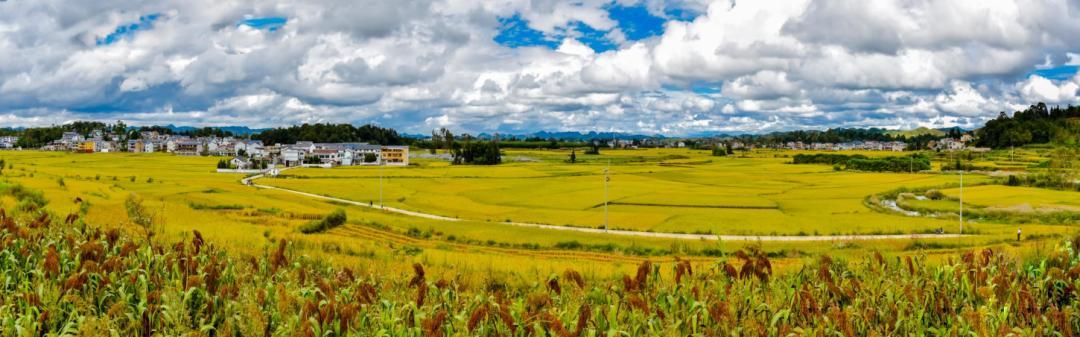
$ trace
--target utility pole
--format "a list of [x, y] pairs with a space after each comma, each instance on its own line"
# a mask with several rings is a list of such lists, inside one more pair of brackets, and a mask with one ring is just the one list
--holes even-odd
[[960, 171], [960, 211], [959, 215], [960, 219], [960, 234], [963, 234], [963, 223], [964, 225], [963, 216], [963, 168], [961, 168]]
[[609, 220], [608, 213], [608, 187], [610, 179], [609, 175], [610, 161], [609, 159], [608, 167], [603, 170], [604, 176], [604, 228], [606, 232], [608, 229], [608, 224]]
[[383, 203], [383, 171], [384, 173], [383, 167], [383, 163], [380, 157], [379, 160], [379, 171], [380, 175], [379, 180], [379, 193], [380, 205], [380, 209], [384, 208]]

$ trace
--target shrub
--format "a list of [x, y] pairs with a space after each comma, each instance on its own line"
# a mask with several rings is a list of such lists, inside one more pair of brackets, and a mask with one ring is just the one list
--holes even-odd
[[321, 219], [310, 222], [299, 229], [302, 233], [307, 234], [320, 233], [342, 225], [347, 221], [347, 217], [346, 212], [342, 209], [337, 209], [332, 212]]

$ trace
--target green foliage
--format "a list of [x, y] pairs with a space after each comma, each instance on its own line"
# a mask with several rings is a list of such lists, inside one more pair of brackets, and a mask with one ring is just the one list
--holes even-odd
[[832, 154], [818, 153], [820, 154], [798, 154], [793, 157], [793, 164], [824, 164], [833, 165], [835, 171], [840, 169], [875, 172], [915, 172], [931, 169], [930, 158], [920, 155], [910, 157], [904, 156], [905, 157], [896, 156], [877, 158], [871, 158], [861, 155], [854, 155]]
[[344, 209], [337, 209], [332, 212], [321, 219], [313, 221], [300, 227], [299, 229], [302, 233], [307, 234], [320, 233], [342, 225], [347, 221], [347, 216]]
[[501, 154], [498, 143], [493, 141], [467, 141], [462, 144], [456, 143], [452, 152], [454, 164], [491, 165], [496, 165], [501, 163]]
[[40, 191], [27, 188], [20, 184], [8, 183], [0, 182], [0, 194], [12, 196], [14, 198], [19, 202], [19, 209], [22, 211], [29, 211], [41, 209], [48, 204], [48, 201]]
[[865, 159], [868, 157], [861, 155], [848, 155], [838, 154], [819, 153], [815, 154], [796, 154], [793, 158], [793, 164], [827, 164], [831, 165], [840, 164], [845, 164], [852, 159]]
[[371, 153], [365, 153], [363, 159], [364, 163], [372, 163], [377, 162], [378, 158], [375, 154]]
[[584, 154], [589, 155], [599, 155], [600, 153], [599, 149], [600, 147], [599, 143], [596, 141], [594, 141], [589, 144], [589, 148], [584, 152]]
[[406, 139], [398, 134], [397, 131], [368, 124], [360, 127], [355, 127], [349, 124], [323, 124], [305, 124], [297, 126], [267, 130], [253, 137], [268, 145], [275, 144], [291, 144], [300, 141], [309, 141], [323, 143], [350, 142], [366, 142], [383, 145], [402, 145], [406, 143]]
[[242, 210], [248, 207], [244, 205], [234, 204], [212, 205], [193, 202], [189, 203], [189, 207], [196, 210]]
[[132, 223], [142, 227], [148, 232], [153, 224], [153, 215], [149, 210], [144, 207], [142, 198], [135, 193], [131, 193], [125, 200], [124, 205], [129, 219]]
[[1043, 173], [1020, 175], [1010, 175], [1001, 183], [1008, 186], [1023, 186], [1043, 188], [1063, 190], [1075, 190], [1080, 191], [1080, 185], [1071, 179], [1071, 175], [1065, 174], [1047, 172]]
[[915, 157], [890, 157], [880, 158], [852, 159], [848, 161], [846, 169], [853, 170], [876, 172], [916, 172], [931, 169], [930, 158], [923, 156], [917, 156]]
[[65, 131], [64, 127], [54, 126], [55, 127], [35, 128], [30, 128], [23, 130], [16, 144], [16, 146], [24, 148], [38, 148], [44, 146], [54, 140], [60, 139]]
[[1040, 144], [1054, 142], [1065, 144], [1075, 144], [1080, 135], [1080, 126], [1076, 120], [1080, 115], [1080, 106], [1057, 107], [1049, 108], [1043, 103], [1038, 103], [1024, 110], [1015, 112], [1011, 118], [1004, 111], [995, 119], [988, 121], [985, 126], [977, 131], [978, 145], [993, 148], [1003, 148], [1033, 144]]

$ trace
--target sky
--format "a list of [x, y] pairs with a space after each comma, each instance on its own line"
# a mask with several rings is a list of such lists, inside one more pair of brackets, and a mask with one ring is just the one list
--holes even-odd
[[0, 0], [0, 127], [54, 125], [76, 120], [125, 121], [130, 125], [246, 126], [259, 128], [322, 122], [382, 125], [415, 134], [442, 127], [462, 132], [608, 131], [673, 135], [748, 133], [842, 127], [879, 127], [897, 129], [958, 126], [973, 129], [1002, 111], [1013, 112], [1040, 101], [1052, 105], [1080, 104], [1080, 0], [616, 0], [612, 1], [490, 0], [294, 0], [188, 0], [122, 1]]

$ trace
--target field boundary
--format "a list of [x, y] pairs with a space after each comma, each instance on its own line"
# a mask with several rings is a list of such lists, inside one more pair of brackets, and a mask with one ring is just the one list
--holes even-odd
[[[760, 235], [726, 235], [671, 233], [619, 230], [608, 230], [597, 228], [563, 226], [533, 223], [513, 222], [498, 222], [506, 225], [599, 234], [690, 240], [757, 241], [845, 241], [868, 240], [905, 240], [951, 238], [958, 238], [968, 236], [959, 234], [893, 234], [871, 235], [800, 236]], [[321, 195], [290, 189], [253, 183], [255, 179], [263, 178], [263, 174], [244, 178], [240, 180], [242, 184], [258, 188], [282, 191], [312, 198], [332, 201], [355, 206], [371, 208], [404, 215], [428, 219], [452, 222], [465, 221], [460, 219], [368, 203], [364, 203], [351, 200]]]
[[[780, 206], [763, 206], [741, 205], [704, 205], [682, 204], [667, 204], [647, 203], [625, 202], [619, 202], [608, 202], [607, 205], [612, 206], [632, 206], [655, 207], [695, 208], [720, 209], [741, 209], [764, 210], [778, 210]], [[602, 203], [589, 207], [589, 209], [603, 207], [604, 203]]]

